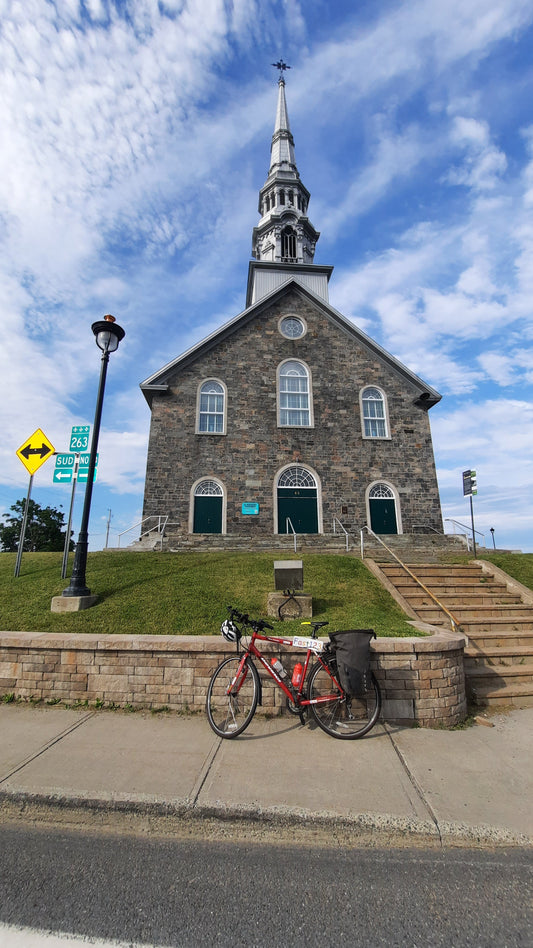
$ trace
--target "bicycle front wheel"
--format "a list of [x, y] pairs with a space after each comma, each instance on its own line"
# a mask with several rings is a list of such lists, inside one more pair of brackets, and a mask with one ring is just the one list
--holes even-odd
[[[357, 739], [367, 734], [378, 720], [381, 708], [381, 695], [377, 681], [371, 672], [367, 677], [368, 687], [361, 696], [350, 697], [340, 690], [324, 666], [316, 664], [311, 671], [308, 688], [308, 700], [317, 701], [309, 706], [318, 725], [330, 736], [340, 739]], [[317, 700], [327, 698], [331, 700]]]
[[212, 676], [207, 693], [206, 711], [209, 723], [217, 735], [223, 738], [231, 739], [242, 733], [252, 720], [257, 706], [260, 686], [258, 673], [253, 663], [247, 657], [241, 668], [242, 656], [235, 656], [227, 659], [220, 664]]

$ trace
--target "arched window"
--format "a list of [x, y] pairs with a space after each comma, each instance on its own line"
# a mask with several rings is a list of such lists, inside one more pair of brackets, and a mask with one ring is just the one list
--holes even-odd
[[205, 479], [198, 484], [195, 489], [194, 494], [195, 497], [204, 496], [222, 496], [223, 492], [222, 487], [215, 481], [211, 479]]
[[390, 486], [386, 484], [382, 483], [378, 483], [371, 488], [369, 492], [369, 499], [394, 500], [394, 493]]
[[279, 426], [310, 427], [312, 423], [309, 373], [305, 365], [300, 362], [291, 360], [282, 364], [279, 370]]
[[294, 260], [297, 254], [296, 245], [296, 234], [293, 228], [289, 226], [286, 226], [281, 233], [281, 254], [282, 260]]
[[363, 432], [365, 438], [388, 438], [385, 404], [385, 398], [382, 392], [376, 387], [366, 387], [361, 394], [361, 399], [363, 422]]
[[211, 379], [202, 384], [199, 391], [198, 416], [198, 432], [204, 433], [225, 434], [225, 409], [226, 397], [225, 388], [221, 382]]
[[289, 488], [297, 487], [315, 489], [316, 487], [316, 481], [312, 474], [305, 468], [297, 465], [293, 465], [282, 472], [278, 480], [278, 487]]

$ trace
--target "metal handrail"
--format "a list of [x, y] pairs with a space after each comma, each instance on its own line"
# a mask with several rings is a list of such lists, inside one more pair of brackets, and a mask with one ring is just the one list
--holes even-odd
[[150, 528], [139, 534], [139, 540], [141, 540], [145, 537], [156, 531], [160, 537], [160, 545], [162, 550], [163, 539], [166, 527], [169, 520], [169, 516], [153, 515], [145, 518], [118, 534], [118, 545], [120, 548], [120, 541], [122, 536], [139, 527], [141, 527], [149, 521], [157, 520], [157, 524]]
[[349, 534], [340, 520], [335, 516], [333, 518], [333, 534], [337, 533], [335, 528], [336, 522], [340, 526], [345, 535], [346, 547], [346, 551], [349, 552]]
[[[453, 524], [455, 528], [455, 524], [456, 525], [468, 531], [468, 533], [472, 533], [472, 527], [464, 524], [452, 518], [445, 518], [445, 522], [449, 522]], [[473, 530], [473, 534], [480, 536], [482, 538], [484, 547], [486, 546], [485, 539], [485, 534], [477, 530]], [[471, 541], [469, 536], [467, 535], [466, 540], [467, 538], [468, 549], [470, 549], [469, 545]], [[453, 531], [453, 535], [455, 535], [455, 529]]]
[[384, 542], [379, 536], [374, 533], [368, 525], [364, 525], [361, 529], [361, 558], [364, 559], [364, 546], [363, 531], [365, 530], [378, 541], [405, 571], [447, 616], [451, 622], [453, 631], [461, 631], [460, 622], [440, 601], [425, 585]]
[[286, 533], [289, 533], [289, 525], [291, 529], [294, 536], [294, 550], [296, 553], [297, 549], [297, 535], [291, 520], [288, 516], [286, 519]]

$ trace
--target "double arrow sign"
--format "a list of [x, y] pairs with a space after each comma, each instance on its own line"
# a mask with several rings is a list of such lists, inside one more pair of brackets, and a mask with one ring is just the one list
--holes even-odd
[[[53, 476], [53, 483], [71, 483], [75, 475], [78, 482], [87, 482], [90, 454], [87, 453], [79, 454], [78, 467], [76, 472], [76, 454], [56, 454], [56, 464]], [[96, 467], [95, 465], [94, 480], [96, 479]], [[98, 463], [98, 454], [96, 457], [96, 466]]]
[[55, 449], [42, 430], [38, 428], [31, 437], [24, 442], [16, 452], [19, 459], [24, 465], [31, 476], [36, 472], [43, 463], [53, 454]]

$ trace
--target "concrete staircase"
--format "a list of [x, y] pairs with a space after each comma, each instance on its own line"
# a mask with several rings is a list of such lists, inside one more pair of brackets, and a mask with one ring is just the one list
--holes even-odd
[[[380, 538], [369, 533], [365, 530], [363, 534], [364, 557], [385, 562], [396, 563], [395, 556], [403, 562], [432, 563], [440, 563], [444, 555], [458, 554], [462, 555], [468, 552], [466, 538], [460, 535], [429, 533], [416, 533], [396, 535], [387, 535]], [[388, 549], [383, 546], [382, 539]]]
[[[408, 566], [410, 570], [455, 618], [468, 641], [465, 651], [465, 672], [468, 697], [471, 703], [480, 706], [533, 706], [533, 593], [488, 562], [473, 562], [461, 565], [419, 563]], [[399, 564], [379, 563], [379, 570], [396, 592], [396, 598], [412, 616], [432, 625], [452, 628], [450, 618]]]
[[[171, 531], [167, 530], [163, 544], [163, 550], [176, 552], [195, 551], [249, 551], [253, 552], [268, 551], [294, 553], [294, 534], [264, 536], [228, 534], [206, 534], [172, 535]], [[387, 545], [398, 556], [404, 560], [407, 556], [429, 562], [441, 559], [443, 554], [466, 553], [465, 540], [460, 536], [436, 534], [408, 534], [386, 537]], [[361, 545], [360, 530], [349, 534], [347, 544], [344, 532], [317, 534], [298, 534], [296, 538], [296, 553], [317, 552], [361, 555]], [[364, 555], [370, 557], [384, 554], [383, 546], [374, 538], [365, 532], [364, 539]]]
[[[165, 537], [164, 549], [174, 552], [200, 551], [218, 552], [222, 551], [235, 552], [259, 552], [266, 551], [294, 553], [294, 535], [275, 535], [264, 537], [249, 535], [225, 534], [190, 534], [186, 537], [169, 535]], [[315, 535], [298, 535], [296, 539], [296, 552], [319, 552], [346, 553], [346, 539], [344, 534], [319, 534]], [[354, 538], [349, 537], [349, 552], [356, 552]]]

